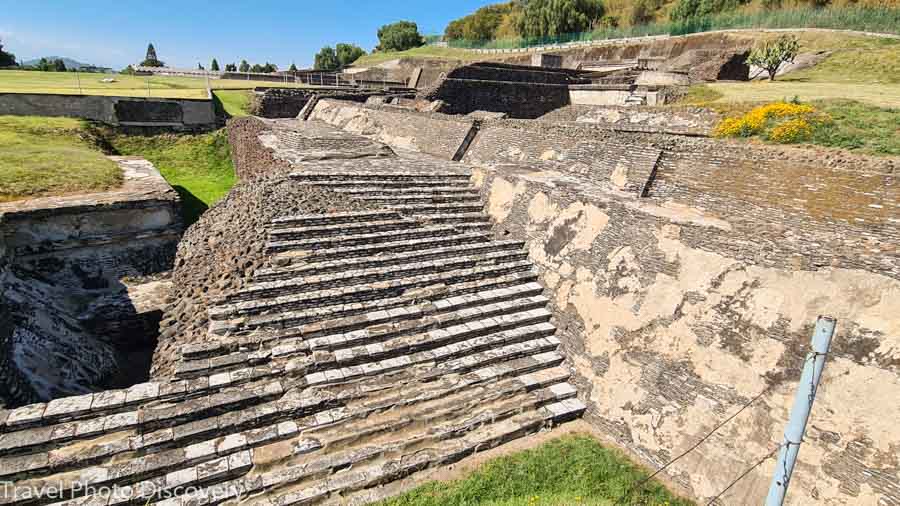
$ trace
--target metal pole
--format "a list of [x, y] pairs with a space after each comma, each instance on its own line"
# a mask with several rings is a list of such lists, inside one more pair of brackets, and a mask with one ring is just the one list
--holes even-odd
[[82, 88], [80, 82], [80, 77], [78, 73], [78, 69], [76, 66], [75, 71], [76, 79], [78, 88], [79, 90], [79, 94], [83, 94]]
[[812, 350], [806, 358], [789, 420], [779, 454], [774, 474], [766, 501], [766, 506], [781, 506], [784, 501], [802, 441], [806, 426], [824, 367], [826, 356], [830, 348], [831, 340], [835, 330], [837, 320], [828, 316], [819, 316], [812, 338]]
[[147, 87], [148, 99], [151, 95], [150, 76], [147, 76]]

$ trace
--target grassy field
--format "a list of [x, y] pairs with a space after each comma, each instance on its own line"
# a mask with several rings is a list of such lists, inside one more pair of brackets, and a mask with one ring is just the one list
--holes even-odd
[[[201, 78], [157, 76], [149, 77], [132, 76], [121, 74], [95, 74], [87, 73], [2, 70], [0, 74], [0, 92], [29, 93], [44, 93], [127, 96], [173, 98], [190, 98], [203, 99], [207, 98], [207, 79]], [[294, 83], [287, 83], [222, 79], [209, 79], [209, 85], [214, 90], [249, 89], [256, 87], [303, 87]], [[103, 83], [102, 79], [113, 78], [117, 82]]]
[[694, 504], [672, 494], [656, 482], [647, 483], [639, 492], [629, 492], [633, 485], [647, 474], [619, 453], [605, 448], [589, 436], [567, 435], [532, 449], [492, 460], [467, 477], [456, 481], [428, 483], [405, 494], [382, 502], [378, 506], [504, 506], [635, 505], [677, 506]]
[[247, 90], [215, 90], [213, 93], [222, 105], [226, 113], [233, 117], [250, 115], [248, 110], [251, 92]]
[[109, 132], [107, 136], [110, 143], [116, 151], [123, 155], [141, 156], [152, 162], [165, 178], [179, 193], [182, 199], [183, 215], [187, 224], [193, 223], [211, 205], [224, 196], [235, 183], [235, 178], [226, 131], [222, 129], [215, 132], [204, 134], [167, 134], [152, 136], [130, 136]]
[[464, 49], [448, 48], [433, 46], [424, 46], [404, 51], [384, 52], [373, 53], [365, 55], [354, 62], [354, 66], [359, 67], [363, 67], [377, 65], [395, 59], [405, 57], [424, 57], [442, 59], [454, 59], [468, 61], [475, 61], [492, 59], [492, 55], [486, 55]]
[[12, 116], [0, 116], [0, 201], [7, 201], [80, 192], [101, 191], [119, 186], [122, 181], [121, 171], [115, 163], [111, 161], [84, 139], [85, 123], [77, 119]]

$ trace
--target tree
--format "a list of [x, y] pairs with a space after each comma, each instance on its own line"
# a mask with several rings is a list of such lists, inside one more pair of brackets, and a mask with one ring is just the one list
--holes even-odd
[[694, 19], [707, 17], [721, 12], [730, 11], [736, 9], [741, 5], [749, 2], [749, 0], [678, 0], [671, 12], [669, 16], [672, 21], [681, 22], [686, 22]]
[[793, 62], [799, 51], [799, 40], [794, 36], [782, 36], [774, 40], [763, 42], [762, 45], [758, 45], [752, 49], [747, 59], [747, 64], [763, 68], [768, 73], [770, 81], [774, 81], [778, 70], [783, 63], [788, 62]]
[[132, 65], [128, 65], [126, 68], [119, 72], [122, 74], [129, 75], [134, 75], [135, 71]]
[[262, 72], [267, 73], [272, 73], [277, 72], [278, 68], [277, 69], [277, 65], [267, 62], [262, 66]]
[[292, 72], [297, 72], [298, 70], [298, 69], [295, 64], [295, 63], [292, 62], [289, 68], [289, 71]]
[[314, 70], [335, 70], [339, 68], [340, 64], [335, 49], [330, 46], [325, 46], [315, 55], [314, 62]]
[[242, 60], [240, 64], [239, 71], [242, 72], [249, 72], [251, 68], [249, 64], [246, 60]]
[[197, 70], [205, 70], [203, 66], [201, 65], [203, 64], [198, 63], [198, 67]]
[[213, 71], [220, 71], [220, 69], [219, 64], [215, 58], [213, 58], [210, 66], [210, 70]]
[[163, 67], [165, 66], [164, 62], [160, 61], [157, 56], [156, 51], [152, 43], [151, 42], [148, 46], [146, 53], [145, 58], [140, 65], [147, 67]]
[[[447, 27], [444, 34], [446, 39], [461, 39], [481, 41], [500, 38], [501, 27], [509, 24], [521, 11], [521, 6], [519, 2], [512, 1], [507, 3], [489, 5], [478, 9], [474, 13], [453, 21]], [[505, 37], [516, 33], [504, 33]]]
[[67, 69], [65, 64], [63, 60], [58, 58], [52, 61], [52, 70], [58, 72], [65, 72]]
[[381, 51], [403, 51], [414, 47], [418, 47], [424, 45], [425, 41], [419, 32], [416, 23], [408, 21], [401, 21], [394, 23], [382, 26], [378, 31], [379, 44], [377, 49]]
[[2, 40], [0, 40], [0, 68], [7, 67], [16, 66], [16, 62], [15, 55], [4, 51], [3, 48]]
[[263, 68], [262, 66], [258, 64], [254, 64], [250, 69], [250, 72], [257, 73], [261, 73], [263, 72]]
[[351, 64], [367, 53], [363, 49], [356, 45], [344, 43], [340, 43], [336, 45], [335, 51], [340, 68], [343, 68]]
[[524, 11], [519, 21], [518, 27], [520, 35], [526, 37], [545, 37], [585, 31], [596, 26], [604, 14], [604, 8], [601, 0], [526, 0], [524, 4]]

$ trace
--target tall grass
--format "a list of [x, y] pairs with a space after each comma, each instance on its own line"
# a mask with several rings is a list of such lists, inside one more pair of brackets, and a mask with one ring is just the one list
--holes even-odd
[[681, 35], [726, 29], [822, 28], [853, 30], [900, 35], [900, 7], [841, 7], [819, 8], [805, 8], [770, 10], [755, 12], [734, 12], [694, 18], [683, 22], [667, 22], [627, 27], [603, 28], [588, 32], [572, 33], [540, 38], [526, 37], [483, 41], [463, 40], [448, 40], [448, 45], [455, 48], [508, 49], [574, 42], [615, 39], [655, 35]]

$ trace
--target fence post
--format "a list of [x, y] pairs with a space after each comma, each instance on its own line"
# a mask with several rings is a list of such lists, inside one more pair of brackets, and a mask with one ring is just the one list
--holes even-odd
[[817, 321], [812, 339], [812, 351], [807, 355], [789, 419], [766, 501], [765, 506], [781, 506], [784, 501], [802, 441], [806, 426], [824, 367], [825, 361], [836, 326], [836, 319], [828, 316], [820, 316]]

